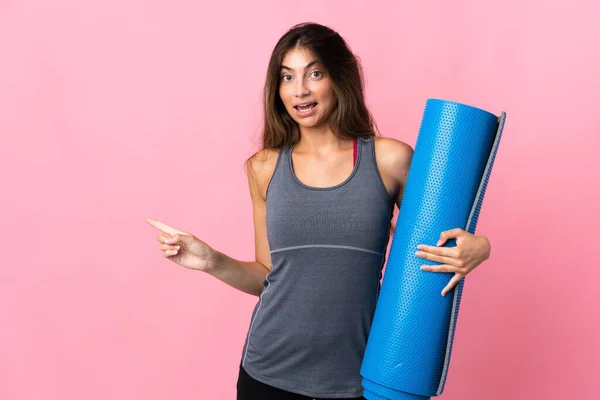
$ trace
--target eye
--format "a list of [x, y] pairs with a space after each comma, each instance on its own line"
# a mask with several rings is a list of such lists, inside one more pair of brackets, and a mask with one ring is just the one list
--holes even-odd
[[281, 78], [281, 80], [285, 82], [290, 81], [292, 77], [290, 76], [292, 75], [282, 75]]
[[323, 76], [321, 75], [323, 75], [321, 71], [316, 70], [312, 72], [311, 75], [313, 78], [317, 78], [317, 79], [321, 77]]

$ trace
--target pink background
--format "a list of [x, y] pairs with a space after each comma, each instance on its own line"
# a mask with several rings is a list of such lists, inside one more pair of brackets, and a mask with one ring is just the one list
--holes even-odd
[[133, 399], [233, 399], [239, 359], [255, 298], [245, 295], [204, 274], [184, 269], [162, 258], [155, 240], [156, 231], [143, 221], [147, 215], [193, 233], [231, 256], [249, 260], [253, 254], [251, 207], [242, 163], [255, 150], [261, 123], [261, 93], [268, 58], [277, 39], [292, 25], [312, 19], [338, 29], [365, 64], [368, 102], [383, 134], [414, 144], [426, 98], [435, 97], [467, 103], [495, 112], [508, 111], [508, 121], [477, 229], [492, 240], [492, 258], [468, 277], [444, 400], [595, 399], [600, 368], [600, 316], [598, 252], [600, 237], [600, 169], [594, 157], [600, 145], [600, 24], [600, 6], [594, 1], [477, 1], [376, 2], [356, 1], [291, 2], [267, 1], [242, 2], [144, 1], [140, 0], [70, 1], [6, 0], [0, 3], [0, 198], [2, 255], [0, 280], [0, 400]]

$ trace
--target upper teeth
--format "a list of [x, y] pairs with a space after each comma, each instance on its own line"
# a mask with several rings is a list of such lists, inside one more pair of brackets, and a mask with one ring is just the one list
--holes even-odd
[[303, 107], [306, 106], [313, 104], [312, 102], [308, 103], [304, 103], [297, 106]]

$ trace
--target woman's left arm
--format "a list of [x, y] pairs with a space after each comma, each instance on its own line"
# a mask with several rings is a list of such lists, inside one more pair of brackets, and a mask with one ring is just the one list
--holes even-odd
[[[425, 265], [420, 268], [425, 271], [438, 272], [454, 272], [454, 275], [442, 292], [443, 297], [450, 290], [465, 276], [484, 261], [489, 258], [491, 249], [489, 241], [485, 236], [474, 235], [460, 228], [442, 232], [436, 246], [419, 245], [416, 255], [425, 259], [438, 262], [442, 264], [438, 266]], [[375, 149], [378, 168], [389, 195], [394, 198], [396, 205], [400, 208], [411, 162], [414, 151], [410, 145], [395, 139], [378, 137], [375, 140]], [[456, 239], [456, 247], [440, 247], [448, 240], [452, 238]]]
[[[421, 244], [417, 246], [418, 250], [415, 256], [425, 259], [443, 264], [441, 265], [422, 265], [420, 270], [432, 272], [447, 272], [454, 273], [454, 275], [448, 284], [442, 291], [442, 297], [455, 286], [458, 282], [479, 265], [490, 257], [491, 246], [488, 238], [482, 235], [475, 235], [459, 228], [442, 232], [436, 246]], [[456, 239], [456, 246], [452, 247], [440, 247], [450, 239]]]

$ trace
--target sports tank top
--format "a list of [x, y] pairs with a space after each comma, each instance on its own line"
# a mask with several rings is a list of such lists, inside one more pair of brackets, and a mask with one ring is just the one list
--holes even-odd
[[291, 154], [294, 146], [280, 150], [273, 175], [267, 189], [266, 202], [266, 221], [272, 267], [265, 280], [263, 290], [254, 309], [242, 354], [241, 365], [251, 377], [268, 385], [307, 396], [332, 398], [359, 397], [362, 393], [360, 370], [379, 292], [394, 203], [387, 193], [376, 164], [373, 137], [357, 139], [357, 157], [351, 174], [340, 184], [325, 188], [304, 185], [294, 174]]

